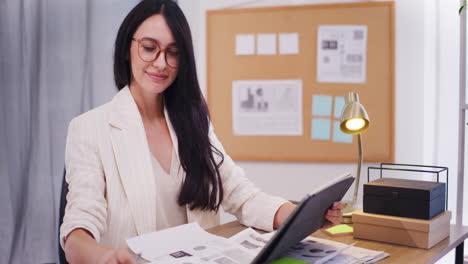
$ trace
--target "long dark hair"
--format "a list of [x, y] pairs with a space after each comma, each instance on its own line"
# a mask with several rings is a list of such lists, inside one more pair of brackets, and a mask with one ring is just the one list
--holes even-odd
[[[209, 137], [209, 128], [210, 122], [208, 108], [200, 89], [197, 77], [195, 61], [191, 34], [188, 23], [183, 13], [175, 2], [168, 0], [144, 0], [137, 5], [127, 16], [120, 27], [115, 44], [114, 63], [114, 79], [119, 90], [131, 83], [131, 71], [129, 51], [133, 35], [139, 26], [149, 17], [156, 14], [163, 15], [175, 39], [179, 55], [179, 64], [177, 77], [171, 85], [163, 92], [164, 102], [177, 137], [180, 162], [182, 167], [186, 173], [178, 198], [178, 205], [189, 205], [191, 210], [196, 209], [217, 211], [223, 199], [223, 191], [219, 168], [224, 160], [223, 154], [211, 144]], [[215, 160], [214, 153], [220, 157], [219, 162]]]

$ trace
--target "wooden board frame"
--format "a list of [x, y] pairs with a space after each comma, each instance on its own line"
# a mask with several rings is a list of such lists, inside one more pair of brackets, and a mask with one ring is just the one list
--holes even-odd
[[[371, 122], [369, 130], [363, 134], [364, 162], [393, 162], [394, 156], [394, 2], [376, 2], [332, 4], [235, 9], [211, 10], [207, 11], [207, 100], [216, 134], [231, 157], [238, 160], [319, 162], [355, 162], [357, 158], [357, 137], [353, 138], [353, 144], [311, 140], [312, 95], [345, 96], [347, 92], [352, 91], [359, 93], [361, 102], [368, 112]], [[238, 136], [233, 134], [232, 123], [232, 82], [236, 80], [283, 80], [286, 79], [302, 79], [303, 113], [303, 136]], [[318, 83], [316, 78], [317, 34], [318, 25], [367, 25], [368, 29], [366, 73], [367, 79], [365, 83]], [[267, 55], [235, 56], [235, 34], [299, 32], [299, 55]]]

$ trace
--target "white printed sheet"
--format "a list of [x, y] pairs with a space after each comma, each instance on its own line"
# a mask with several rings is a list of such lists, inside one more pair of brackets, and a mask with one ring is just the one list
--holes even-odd
[[233, 81], [232, 90], [232, 125], [234, 135], [251, 135], [274, 136], [299, 136], [303, 134], [302, 105], [302, 80], [240, 80]]
[[324, 83], [366, 83], [366, 78], [367, 31], [367, 26], [361, 25], [322, 25], [318, 27], [317, 60], [317, 81]]

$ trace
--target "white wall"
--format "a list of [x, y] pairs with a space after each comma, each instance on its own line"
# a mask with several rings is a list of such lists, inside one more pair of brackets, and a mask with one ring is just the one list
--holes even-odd
[[[455, 213], [457, 196], [456, 195], [458, 124], [458, 98], [459, 32], [458, 1], [434, 0], [395, 0], [395, 101], [395, 162], [448, 166], [450, 171], [449, 198], [449, 210]], [[280, 195], [289, 199], [299, 199], [310, 190], [345, 172], [355, 172], [356, 164], [272, 162], [238, 162], [253, 182], [267, 192]], [[206, 36], [205, 11], [212, 9], [286, 5], [346, 2], [366, 2], [357, 0], [328, 1], [324, 0], [291, 0], [287, 1], [273, 0], [250, 1], [242, 0], [202, 0], [198, 1], [188, 0], [178, 0], [188, 19], [193, 33], [199, 78], [202, 89], [206, 91]], [[227, 221], [232, 219], [224, 215], [223, 219]], [[364, 167], [362, 177], [367, 174]], [[439, 263], [446, 263], [446, 258]], [[350, 192], [346, 198], [350, 198]]]
[[[450, 170], [449, 209], [455, 212], [457, 167], [458, 73], [458, 41], [459, 19], [457, 13], [459, 1], [433, 0], [395, 0], [395, 101], [395, 162], [448, 166]], [[249, 177], [260, 187], [267, 192], [280, 195], [289, 199], [299, 199], [310, 190], [345, 172], [355, 172], [356, 164], [272, 162], [238, 162], [246, 171]], [[360, 0], [337, 1], [315, 0], [291, 0], [287, 1], [271, 0], [256, 1], [236, 0], [202, 0], [198, 1], [188, 0], [178, 0], [188, 18], [193, 34], [200, 84], [203, 90], [206, 91], [206, 35], [205, 12], [211, 9], [284, 5], [294, 5], [343, 2], [365, 2]], [[364, 167], [362, 177], [367, 174]]]
[[[283, 162], [244, 162], [239, 161], [238, 165], [244, 168], [250, 179], [266, 192], [273, 194], [280, 195], [288, 199], [299, 200], [307, 193], [319, 185], [325, 184], [326, 182], [347, 172], [355, 174], [356, 166], [354, 163], [348, 164], [325, 163]], [[198, 74], [202, 90], [206, 92], [206, 35], [205, 12], [211, 9], [215, 9], [237, 7], [249, 7], [283, 5], [287, 4], [292, 5], [310, 4], [324, 2], [329, 3], [333, 1], [278, 1], [273, 0], [263, 1], [250, 1], [230, 0], [226, 1], [206, 0], [197, 1], [183, 0], [179, 0], [179, 4], [184, 11], [191, 26], [192, 34], [194, 38], [194, 44], [197, 63]], [[222, 220], [227, 221], [233, 219], [223, 215]], [[351, 191], [346, 195], [351, 199]], [[343, 1], [335, 1], [333, 2], [345, 2]], [[344, 1], [346, 2], [354, 2], [356, 1]]]
[[[456, 194], [457, 163], [458, 145], [458, 117], [459, 67], [459, 18], [457, 13], [458, 7], [458, 1], [449, 1], [439, 0], [437, 3], [437, 9], [439, 13], [438, 33], [437, 42], [440, 50], [437, 55], [439, 68], [438, 72], [437, 95], [437, 114], [435, 118], [437, 121], [436, 132], [435, 151], [438, 155], [435, 155], [436, 162], [447, 166], [451, 169], [450, 173], [451, 185], [449, 182], [449, 202], [453, 204], [452, 213], [456, 211], [455, 202], [458, 198]], [[468, 216], [468, 212], [465, 210], [465, 225]], [[452, 220], [457, 216], [454, 214]]]
[[[449, 193], [449, 208], [452, 212], [452, 224], [456, 218], [456, 204], [463, 194], [457, 195], [458, 161], [458, 113], [459, 73], [459, 17], [457, 13], [460, 1], [432, 0], [425, 3], [425, 14], [426, 14], [424, 26], [426, 34], [431, 37], [426, 38], [425, 47], [430, 47], [425, 57], [428, 62], [433, 63], [433, 72], [428, 71], [426, 77], [425, 89], [432, 89], [434, 100], [426, 104], [425, 109], [426, 113], [425, 120], [433, 119], [434, 123], [423, 128], [433, 130], [433, 139], [432, 158], [433, 163], [449, 167], [450, 172]], [[437, 263], [453, 263], [454, 252], [452, 251], [449, 255], [442, 259]], [[468, 213], [465, 209], [464, 214], [464, 224], [467, 224]], [[465, 244], [465, 253], [467, 248]]]

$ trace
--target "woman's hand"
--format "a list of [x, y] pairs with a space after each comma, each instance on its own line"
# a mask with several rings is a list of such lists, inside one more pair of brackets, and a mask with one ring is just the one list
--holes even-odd
[[342, 219], [342, 212], [341, 210], [345, 208], [348, 205], [344, 202], [339, 201], [341, 202], [334, 202], [333, 206], [327, 212], [325, 216], [325, 217], [328, 222], [324, 224], [322, 228], [328, 228], [341, 223]]
[[122, 248], [116, 249], [104, 244], [98, 243], [93, 237], [90, 232], [82, 228], [77, 228], [68, 235], [65, 241], [65, 247], [64, 249], [67, 261], [70, 263], [101, 264], [137, 264], [128, 250]]
[[121, 248], [117, 248], [119, 249], [113, 249], [108, 252], [102, 256], [102, 257], [98, 263], [101, 264], [136, 264], [132, 255], [128, 251], [128, 250]]
[[296, 206], [295, 204], [291, 203], [288, 202], [288, 203], [283, 204], [277, 211], [274, 217], [273, 228], [276, 229], [280, 227], [286, 220], [289, 216], [294, 210]]

